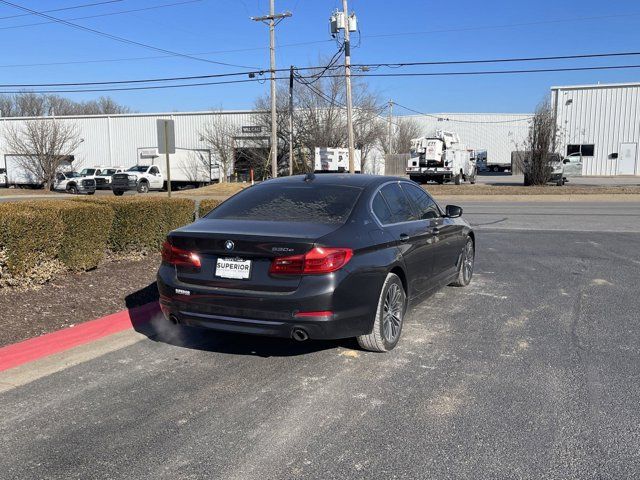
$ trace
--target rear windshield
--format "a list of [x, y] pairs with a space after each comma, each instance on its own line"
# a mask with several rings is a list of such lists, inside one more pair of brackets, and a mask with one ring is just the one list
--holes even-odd
[[250, 188], [233, 197], [207, 215], [210, 219], [253, 220], [289, 222], [301, 222], [327, 224], [344, 224], [352, 211], [361, 192], [361, 188], [339, 185], [304, 185], [296, 186], [276, 183], [268, 185], [262, 185]]

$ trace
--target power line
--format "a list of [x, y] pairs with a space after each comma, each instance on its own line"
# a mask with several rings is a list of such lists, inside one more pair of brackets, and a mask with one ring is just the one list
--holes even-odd
[[[491, 30], [505, 28], [512, 28], [528, 26], [533, 26], [549, 24], [556, 24], [560, 23], [565, 24], [569, 21], [566, 19], [544, 20], [509, 24], [487, 25], [434, 30], [407, 32], [400, 32], [369, 35], [363, 36], [363, 38], [382, 38], [420, 35], [438, 33], [463, 32], [472, 31]], [[575, 22], [597, 20], [617, 18], [625, 18], [635, 16], [640, 16], [640, 12], [630, 12], [632, 13], [606, 15], [600, 16], [578, 17], [572, 17], [569, 23], [574, 24]]]
[[629, 56], [636, 56], [640, 55], [640, 51], [634, 51], [632, 52], [618, 52], [587, 54], [565, 55], [530, 57], [501, 58], [493, 59], [465, 60], [441, 61], [429, 61], [407, 62], [393, 63], [353, 64], [354, 67], [363, 67], [376, 68], [383, 67], [396, 68], [410, 66], [458, 65], [469, 64], [498, 63], [544, 61], [563, 60], [618, 57]]
[[243, 68], [253, 68], [243, 65], [239, 65], [213, 61], [165, 49], [111, 34], [87, 27], [45, 14], [5, 0], [0, 0], [1, 3], [12, 7], [53, 21], [77, 29], [85, 31], [123, 43], [134, 45], [153, 50], [163, 53], [203, 62], [227, 66], [231, 66]]
[[394, 101], [394, 104], [410, 112], [414, 113], [439, 120], [449, 121], [461, 123], [484, 124], [495, 124], [510, 123], [526, 121], [530, 121], [531, 117], [509, 120], [493, 121], [480, 121], [466, 120], [452, 119], [447, 117], [424, 113], [414, 109], [405, 106], [398, 103]]
[[[434, 72], [388, 73], [371, 74], [357, 73], [352, 75], [356, 77], [388, 77], [392, 78], [403, 77], [448, 76], [477, 75], [522, 74], [549, 72], [584, 71], [621, 69], [640, 69], [640, 64], [632, 65], [601, 66], [534, 69], [510, 70], [476, 71]], [[5, 84], [0, 87], [31, 87], [54, 86], [76, 86], [107, 85], [135, 83], [150, 83], [209, 78], [214, 78], [254, 74], [263, 75], [265, 70], [193, 76], [113, 81], [58, 84]], [[126, 87], [115, 89], [96, 89], [43, 90], [36, 93], [66, 93], [110, 91], [139, 90], [159, 88], [173, 88], [226, 83], [245, 83], [246, 79], [226, 82], [208, 83], [197, 83], [157, 86], [135, 87]], [[295, 70], [316, 70], [323, 67], [314, 66], [298, 68]], [[311, 75], [303, 76], [297, 75], [297, 79], [313, 79], [317, 77]], [[335, 74], [325, 75], [324, 78], [342, 78], [342, 75]], [[264, 78], [253, 78], [249, 81], [264, 81]], [[274, 72], [288, 71], [290, 69], [275, 69]], [[287, 80], [289, 77], [282, 77], [275, 80]], [[0, 93], [21, 93], [20, 91], [12, 92], [5, 91]]]
[[[97, 6], [106, 4], [119, 3], [125, 0], [105, 0], [107, 1], [93, 2], [95, 3], [84, 4], [47, 10], [43, 11], [43, 13], [52, 13], [60, 11], [64, 11], [83, 8]], [[24, 13], [22, 14], [17, 14], [6, 16], [0, 17], [0, 21], [1, 20], [21, 17], [33, 15], [29, 13]]]
[[[151, 90], [177, 88], [216, 85], [221, 85], [247, 83], [257, 82], [264, 83], [266, 79], [260, 78], [251, 78], [247, 79], [240, 79], [224, 81], [179, 84], [167, 85], [151, 85], [135, 87], [126, 87], [87, 89], [59, 90], [29, 90], [28, 93], [46, 94], [55, 93], [76, 93], [99, 92], [130, 91]], [[26, 92], [22, 90], [15, 91], [0, 91], [0, 94], [20, 94]], [[288, 77], [276, 77], [276, 80], [288, 80]]]
[[466, 76], [510, 74], [544, 73], [555, 72], [585, 71], [604, 70], [629, 69], [635, 69], [640, 68], [640, 65], [618, 65], [610, 66], [576, 67], [552, 68], [529, 69], [509, 70], [466, 71], [442, 72], [417, 72], [395, 73], [382, 73], [354, 74], [351, 76], [364, 77], [417, 77], [440, 76]]
[[[80, 20], [111, 16], [144, 11], [152, 10], [174, 6], [201, 2], [204, 0], [185, 0], [183, 1], [158, 5], [134, 9], [115, 11], [117, 12], [112, 12], [83, 16], [66, 19], [64, 20]], [[46, 24], [57, 23], [54, 21], [47, 21], [43, 22], [39, 22], [24, 24], [0, 27], [0, 30], [4, 30], [21, 28], [33, 26], [48, 25]]]
[[[640, 67], [639, 65], [616, 65], [612, 66], [574, 67], [561, 67], [533, 69], [473, 71], [433, 72], [374, 73], [364, 72], [353, 76], [368, 77], [434, 76], [481, 75], [531, 73], [565, 71], [598, 70], [634, 68]], [[0, 88], [13, 87], [22, 87], [26, 88], [41, 87], [85, 86], [136, 83], [148, 83], [211, 78], [231, 76], [252, 75], [264, 75], [268, 70], [253, 70], [215, 74], [139, 79], [86, 82], [52, 83], [24, 84], [0, 84]], [[558, 58], [568, 59], [590, 57], [609, 57], [627, 55], [640, 55], [640, 52], [612, 53], [566, 56], [560, 57], [536, 57], [512, 59], [477, 60], [465, 60], [459, 62], [466, 63], [506, 62]], [[327, 75], [327, 71], [341, 68], [335, 65], [341, 51], [339, 51], [326, 66], [295, 67], [296, 72], [308, 70], [322, 70], [320, 72], [297, 77], [308, 79], [310, 84], [325, 76], [329, 78], [336, 75]], [[389, 65], [380, 63], [360, 64], [361, 67], [383, 67]], [[288, 72], [290, 68], [282, 68], [273, 70], [277, 72]], [[439, 62], [414, 62], [415, 64], [428, 65]], [[393, 64], [399, 67], [410, 65], [402, 64]], [[458, 63], [454, 61], [448, 63]]]
[[[12, 68], [35, 67], [47, 66], [70, 65], [84, 64], [107, 63], [133, 61], [148, 60], [162, 59], [175, 57], [177, 55], [160, 55], [154, 56], [132, 57], [109, 59], [73, 61], [59, 62], [36, 63], [26, 64], [8, 64], [0, 65], [0, 68]], [[232, 53], [252, 51], [258, 51], [267, 49], [270, 47], [252, 47], [250, 48], [244, 48], [190, 53], [187, 55], [210, 55], [224, 53]], [[334, 40], [323, 40], [321, 41], [300, 42], [278, 45], [278, 48], [289, 47], [305, 46], [314, 44], [331, 42]]]

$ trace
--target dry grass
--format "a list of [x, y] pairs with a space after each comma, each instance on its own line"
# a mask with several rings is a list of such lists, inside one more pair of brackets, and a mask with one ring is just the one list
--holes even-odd
[[210, 196], [215, 197], [228, 197], [251, 185], [250, 183], [216, 183], [208, 186], [196, 189], [186, 190], [175, 192], [176, 195], [191, 197], [195, 196], [200, 197], [206, 197]]
[[485, 185], [481, 184], [469, 185], [438, 185], [430, 184], [424, 186], [427, 191], [435, 196], [464, 196], [468, 195], [477, 196], [510, 195], [508, 196], [552, 195], [556, 196], [579, 195], [599, 195], [640, 194], [640, 186], [635, 185], [617, 186], [608, 186], [566, 185], [561, 187], [549, 185], [547, 186], [524, 186], [502, 185]]

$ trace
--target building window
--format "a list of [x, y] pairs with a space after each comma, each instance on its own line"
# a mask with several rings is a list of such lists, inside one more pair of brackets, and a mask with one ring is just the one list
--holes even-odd
[[591, 157], [594, 156], [595, 148], [595, 144], [568, 144], [567, 147], [567, 155], [576, 154], [574, 153], [579, 153], [583, 156]]

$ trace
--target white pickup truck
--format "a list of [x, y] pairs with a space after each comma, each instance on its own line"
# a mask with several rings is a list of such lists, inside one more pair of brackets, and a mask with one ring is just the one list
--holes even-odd
[[119, 196], [123, 195], [125, 191], [130, 191], [134, 190], [140, 193], [146, 193], [152, 190], [163, 190], [165, 181], [164, 176], [156, 164], [148, 166], [135, 166], [130, 168], [123, 172], [114, 174], [111, 178], [111, 188], [115, 196]]

